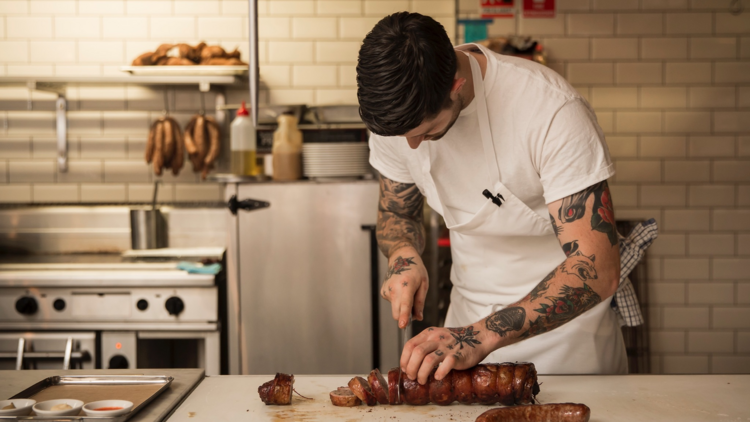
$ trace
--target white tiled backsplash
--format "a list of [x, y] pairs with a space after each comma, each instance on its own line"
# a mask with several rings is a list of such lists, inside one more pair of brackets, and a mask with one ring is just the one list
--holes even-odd
[[[149, 125], [163, 110], [163, 90], [139, 86], [68, 87], [69, 170], [66, 174], [56, 171], [54, 94], [20, 88], [0, 87], [0, 202], [140, 202], [150, 200], [154, 176], [142, 157]], [[217, 43], [230, 51], [238, 47], [247, 61], [248, 41], [248, 0], [54, 0], [0, 0], [0, 76], [105, 76], [122, 74], [120, 68], [145, 51], [153, 51], [161, 42]], [[455, 2], [449, 1], [389, 0], [259, 0], [259, 49], [262, 104], [356, 104], [356, 58], [361, 40], [380, 18], [393, 12], [409, 10], [432, 14], [446, 26], [452, 37], [455, 32]], [[186, 166], [178, 177], [165, 175], [158, 196], [165, 201], [189, 201], [220, 200], [223, 196], [216, 184], [203, 184]], [[183, 126], [200, 108], [200, 96], [195, 88], [169, 88], [170, 102], [175, 109], [172, 114]], [[227, 103], [238, 103], [248, 97], [247, 87], [227, 88]], [[208, 108], [215, 102], [211, 92], [204, 99]], [[29, 97], [34, 111], [26, 110]]]
[[[737, 16], [728, 12], [731, 0], [557, 0], [557, 16], [553, 19], [498, 19], [489, 28], [490, 35], [501, 36], [510, 33], [535, 36], [546, 47], [551, 67], [566, 77], [595, 108], [618, 173], [610, 182], [618, 219], [658, 219], [661, 234], [648, 252], [652, 366], [655, 373], [750, 373], [750, 1], [743, 0], [744, 11]], [[459, 0], [459, 17], [478, 17], [478, 0]]]

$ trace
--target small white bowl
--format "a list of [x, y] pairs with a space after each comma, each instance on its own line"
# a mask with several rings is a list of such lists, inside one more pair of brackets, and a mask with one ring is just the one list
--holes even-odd
[[[122, 400], [103, 400], [84, 404], [83, 409], [87, 416], [94, 416], [111, 417], [123, 415], [130, 412], [133, 408], [133, 402]], [[121, 409], [115, 410], [95, 410], [101, 408], [109, 408], [112, 407], [121, 407]]]
[[[38, 403], [33, 406], [33, 410], [37, 416], [77, 416], [80, 412], [83, 405], [83, 401], [72, 399], [59, 399], [57, 400], [51, 400]], [[73, 408], [67, 410], [55, 411], [49, 410], [54, 406], [63, 403], [67, 404]]]
[[[0, 401], [0, 416], [26, 416], [30, 414], [32, 410], [32, 406], [37, 402], [31, 399], [13, 399], [11, 400], [4, 400]], [[12, 403], [15, 407], [15, 409], [2, 410], [2, 408], [7, 406]]]

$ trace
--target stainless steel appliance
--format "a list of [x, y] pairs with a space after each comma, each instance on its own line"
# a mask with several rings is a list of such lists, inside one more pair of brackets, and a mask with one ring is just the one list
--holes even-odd
[[374, 367], [389, 368], [397, 365], [399, 354], [397, 324], [391, 317], [390, 304], [380, 298], [378, 292], [386, 264], [376, 245], [373, 232], [377, 217], [378, 183], [373, 180], [339, 180], [335, 181], [302, 181], [291, 183], [228, 183], [226, 190], [227, 199], [234, 195], [241, 200], [251, 199], [268, 203], [268, 207], [248, 211], [238, 210], [236, 216], [229, 213], [230, 241], [227, 252], [229, 304], [229, 373], [266, 374], [281, 372], [304, 374], [366, 373]]
[[20, 358], [25, 368], [60, 368], [67, 355], [73, 355], [73, 363], [80, 363], [83, 368], [124, 368], [191, 367], [204, 368], [209, 375], [218, 375], [220, 371], [220, 342], [218, 289], [215, 276], [191, 274], [177, 269], [175, 262], [153, 263], [123, 262], [118, 254], [106, 255], [65, 255], [20, 257], [4, 256], [0, 261], [0, 300], [0, 369], [13, 369]]

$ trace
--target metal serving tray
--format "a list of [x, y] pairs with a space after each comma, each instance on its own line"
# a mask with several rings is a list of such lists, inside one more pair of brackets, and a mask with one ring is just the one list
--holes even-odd
[[[0, 417], [0, 420], [53, 420], [69, 421], [124, 422], [130, 418], [146, 406], [169, 387], [174, 378], [170, 376], [162, 375], [68, 375], [48, 377], [10, 398], [15, 399], [29, 398], [34, 399], [38, 402], [60, 398], [78, 399], [87, 403], [100, 400], [113, 399], [122, 399], [131, 401], [135, 404], [133, 410], [127, 414], [114, 417], [71, 416], [60, 417], [20, 416]], [[61, 395], [65, 397], [55, 397]]]

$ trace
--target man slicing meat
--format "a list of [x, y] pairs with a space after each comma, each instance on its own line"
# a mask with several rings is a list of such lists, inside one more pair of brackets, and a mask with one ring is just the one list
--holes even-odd
[[425, 384], [431, 369], [440, 364], [435, 376], [439, 380], [450, 370], [471, 367], [481, 362], [533, 361], [540, 373], [626, 373], [627, 361], [618, 318], [609, 303], [620, 282], [620, 257], [611, 197], [606, 180], [615, 174], [604, 138], [591, 107], [561, 76], [543, 66], [524, 59], [502, 56], [472, 43], [454, 48], [443, 27], [431, 18], [407, 12], [391, 15], [380, 21], [366, 37], [360, 50], [357, 74], [360, 115], [370, 131], [370, 162], [381, 174], [377, 233], [380, 249], [389, 259], [389, 270], [381, 290], [401, 328], [407, 324], [410, 315], [421, 321], [428, 285], [427, 274], [420, 255], [424, 248], [422, 213], [424, 200], [443, 216], [450, 231], [453, 290], [445, 328], [431, 327], [407, 342], [399, 364], [409, 377]]

